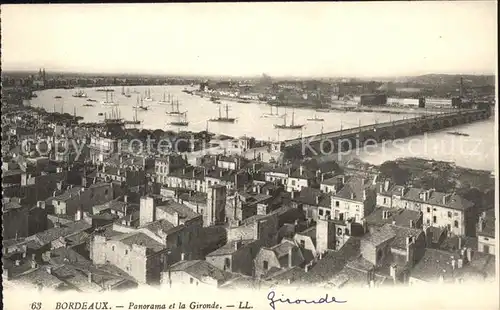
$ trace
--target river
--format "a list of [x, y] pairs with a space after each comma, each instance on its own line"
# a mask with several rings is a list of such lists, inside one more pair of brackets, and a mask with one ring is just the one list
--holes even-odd
[[[121, 94], [122, 87], [108, 87], [114, 89], [113, 97], [122, 118], [129, 120], [134, 119], [137, 98], [149, 90], [154, 102], [143, 102], [149, 107], [148, 111], [137, 112], [137, 118], [143, 122], [138, 128], [151, 129], [201, 131], [207, 129], [211, 132], [238, 137], [246, 135], [262, 140], [281, 140], [317, 134], [322, 131], [326, 132], [358, 126], [406, 118], [415, 116], [410, 113], [406, 115], [365, 112], [349, 112], [333, 111], [325, 113], [307, 109], [280, 110], [279, 114], [288, 113], [287, 122], [291, 123], [292, 113], [296, 124], [306, 124], [302, 130], [275, 130], [274, 124], [283, 123], [283, 119], [278, 117], [266, 118], [261, 116], [271, 112], [270, 106], [265, 104], [248, 103], [248, 104], [222, 100], [220, 105], [212, 103], [209, 99], [183, 93], [184, 86], [137, 86], [128, 88], [130, 92], [137, 91], [128, 98]], [[375, 164], [400, 157], [420, 157], [453, 162], [460, 166], [493, 171], [495, 164], [495, 151], [494, 118], [489, 120], [465, 125], [451, 129], [406, 139], [403, 143], [397, 146], [391, 145], [358, 151], [360, 159]], [[66, 112], [84, 117], [84, 122], [95, 122], [104, 120], [104, 116], [98, 116], [98, 113], [111, 113], [113, 107], [100, 104], [106, 97], [105, 92], [98, 92], [95, 87], [85, 89], [88, 98], [96, 99], [98, 102], [87, 102], [87, 98], [76, 98], [71, 96], [78, 90], [54, 89], [40, 91], [30, 102], [32, 106], [44, 108], [48, 111]], [[163, 99], [164, 93], [179, 100], [181, 111], [187, 111], [188, 127], [178, 127], [167, 124], [177, 117], [165, 114], [173, 108], [168, 104], [161, 104], [157, 102]], [[229, 108], [229, 117], [238, 118], [234, 124], [229, 123], [207, 122], [209, 118], [219, 117], [219, 107], [224, 117], [226, 103]], [[445, 134], [449, 130], [467, 133], [468, 137]], [[324, 118], [324, 121], [308, 121], [309, 118]], [[94, 107], [83, 107], [87, 103], [93, 103]], [[54, 99], [59, 95], [62, 99]]]

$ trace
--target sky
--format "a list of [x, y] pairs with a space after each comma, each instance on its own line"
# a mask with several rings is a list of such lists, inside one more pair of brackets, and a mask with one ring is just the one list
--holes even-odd
[[62, 71], [96, 73], [133, 73], [179, 75], [208, 75], [253, 76], [265, 73], [271, 76], [352, 77], [381, 77], [415, 75], [433, 73], [468, 74], [495, 74], [497, 66], [497, 13], [495, 1], [453, 1], [431, 2], [304, 3], [208, 3], [142, 4], [36, 4], [2, 5], [1, 12], [2, 70], [37, 70], [42, 66], [48, 71]]

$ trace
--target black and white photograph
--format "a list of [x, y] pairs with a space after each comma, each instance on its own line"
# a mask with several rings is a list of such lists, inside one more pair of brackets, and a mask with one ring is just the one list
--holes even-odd
[[311, 2], [48, 4], [6, 4], [1, 6], [1, 71], [2, 231], [3, 299], [6, 310], [87, 309], [331, 309], [339, 307], [347, 309], [498, 309], [498, 218], [497, 11], [496, 1], [452, 1], [370, 2]]

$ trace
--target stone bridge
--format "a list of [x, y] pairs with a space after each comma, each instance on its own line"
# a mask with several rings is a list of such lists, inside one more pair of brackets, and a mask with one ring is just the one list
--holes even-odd
[[282, 141], [273, 145], [273, 150], [282, 152], [285, 159], [308, 157], [320, 154], [329, 154], [348, 151], [351, 149], [362, 147], [371, 144], [376, 144], [388, 140], [393, 140], [435, 131], [489, 118], [491, 115], [491, 110], [484, 110], [477, 109], [473, 110], [461, 110], [439, 114], [419, 116], [417, 117], [363, 126], [309, 136], [288, 140]]

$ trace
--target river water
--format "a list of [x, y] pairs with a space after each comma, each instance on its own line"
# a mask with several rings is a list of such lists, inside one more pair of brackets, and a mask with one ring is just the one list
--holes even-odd
[[[365, 112], [347, 112], [335, 111], [324, 113], [308, 109], [280, 110], [279, 114], [287, 113], [287, 123], [291, 123], [292, 113], [296, 124], [306, 124], [302, 130], [276, 130], [274, 124], [283, 123], [283, 119], [276, 117], [267, 118], [262, 116], [271, 112], [270, 106], [265, 104], [248, 103], [248, 104], [222, 100], [220, 105], [212, 103], [209, 99], [183, 93], [184, 86], [137, 86], [128, 88], [131, 93], [129, 98], [122, 96], [122, 87], [108, 87], [114, 89], [113, 101], [119, 104], [115, 107], [102, 105], [100, 102], [107, 98], [105, 92], [98, 92], [95, 88], [85, 89], [86, 95], [98, 102], [87, 102], [87, 98], [76, 98], [72, 96], [76, 90], [55, 89], [45, 90], [37, 93], [38, 97], [30, 100], [31, 105], [44, 108], [48, 111], [64, 112], [84, 117], [84, 122], [95, 122], [104, 120], [104, 116], [99, 116], [98, 112], [110, 114], [113, 109], [118, 109], [121, 117], [127, 120], [133, 120], [138, 96], [144, 96], [149, 89], [153, 102], [143, 102], [150, 110], [137, 112], [137, 118], [143, 122], [137, 128], [152, 129], [201, 131], [207, 129], [211, 132], [233, 136], [252, 136], [260, 140], [281, 140], [310, 135], [347, 128], [406, 118], [415, 116], [410, 113], [406, 115]], [[400, 157], [420, 157], [454, 162], [460, 166], [494, 171], [495, 148], [494, 119], [461, 126], [450, 130], [470, 134], [466, 137], [446, 134], [450, 129], [426, 135], [408, 138], [399, 145], [389, 145], [358, 151], [360, 159], [375, 164]], [[179, 110], [187, 111], [188, 127], [176, 127], [168, 123], [178, 118], [165, 114], [172, 109], [171, 105], [158, 103], [166, 93], [167, 99], [169, 94], [179, 101]], [[229, 117], [238, 118], [235, 123], [206, 122], [208, 119], [218, 117], [220, 108], [224, 117], [226, 103], [229, 108]], [[308, 121], [309, 118], [324, 118], [324, 121]], [[83, 107], [87, 103], [92, 103], [94, 107]], [[62, 99], [54, 99], [59, 95]]]

